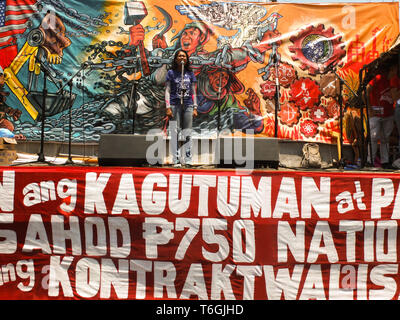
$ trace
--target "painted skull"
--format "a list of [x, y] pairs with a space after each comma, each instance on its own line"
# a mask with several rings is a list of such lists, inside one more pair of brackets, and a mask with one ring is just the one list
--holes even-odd
[[49, 63], [54, 64], [60, 64], [62, 60], [63, 54], [63, 50], [71, 44], [71, 40], [65, 36], [66, 29], [64, 24], [62, 20], [54, 13], [48, 12], [44, 18], [39, 28], [44, 34], [44, 38], [42, 46], [46, 51], [47, 55], [47, 59]]

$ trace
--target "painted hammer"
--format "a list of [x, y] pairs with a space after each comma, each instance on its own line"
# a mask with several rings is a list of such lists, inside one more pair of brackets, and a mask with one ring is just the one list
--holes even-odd
[[[142, 20], [146, 17], [148, 13], [146, 8], [143, 2], [139, 1], [132, 1], [128, 2], [125, 2], [124, 13], [124, 21], [125, 25], [133, 25], [135, 26], [141, 23]], [[143, 41], [140, 41], [138, 45], [139, 49], [142, 69], [144, 75], [150, 75], [150, 70], [145, 51]]]

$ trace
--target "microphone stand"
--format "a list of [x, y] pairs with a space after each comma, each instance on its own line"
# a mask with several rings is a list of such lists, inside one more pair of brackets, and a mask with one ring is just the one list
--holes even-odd
[[277, 138], [278, 136], [278, 110], [280, 107], [280, 102], [279, 104], [280, 96], [280, 86], [279, 79], [278, 64], [278, 60], [276, 52], [274, 56], [275, 74], [275, 83], [276, 87], [275, 98], [275, 111], [274, 116], [275, 114], [275, 120], [274, 137]]
[[71, 149], [72, 145], [72, 114], [71, 114], [73, 102], [72, 95], [73, 79], [84, 69], [89, 65], [87, 63], [83, 63], [78, 71], [57, 91], [57, 95], [58, 94], [62, 93], [63, 88], [67, 85], [69, 86], [69, 99], [70, 97], [69, 106], [68, 116], [69, 120], [69, 130], [68, 149], [68, 158], [64, 164], [75, 164], [72, 159]]
[[183, 108], [184, 96], [185, 92], [184, 85], [184, 61], [182, 61], [181, 64], [181, 91], [182, 89], [181, 96], [181, 105]]
[[[339, 136], [340, 145], [340, 149], [342, 152], [343, 146], [343, 103], [342, 90], [343, 84], [352, 92], [355, 97], [359, 97], [358, 96], [347, 83], [344, 79], [337, 74], [335, 70], [333, 70], [336, 76], [339, 80], [340, 87], [339, 96], [339, 104], [340, 108], [339, 117], [340, 137]], [[341, 154], [340, 156], [339, 163], [339, 167], [343, 168], [345, 165], [344, 159]], [[362, 126], [363, 128], [363, 123]]]
[[57, 94], [61, 93], [65, 86], [68, 85], [69, 85], [70, 81], [72, 81], [82, 70], [87, 68], [90, 64], [91, 63], [86, 62], [84, 63], [83, 63], [78, 71], [66, 82], [64, 84], [57, 92]]
[[340, 155], [339, 164], [338, 164], [340, 168], [344, 168], [345, 165], [343, 155], [342, 157], [343, 145], [343, 103], [342, 92], [344, 80], [339, 76], [335, 73], [339, 80], [339, 95], [338, 100], [340, 108], [339, 111], [339, 123], [340, 133], [339, 137], [340, 151], [341, 151]]
[[[182, 112], [178, 112], [178, 110], [176, 111], [177, 115], [179, 118], [179, 126], [178, 128], [178, 123], [177, 121], [176, 132], [176, 147], [178, 151], [180, 148], [179, 137], [181, 132], [181, 128], [183, 124], [183, 120], [184, 96], [185, 92], [184, 85], [184, 61], [181, 61], [181, 93], [180, 100]], [[177, 108], [179, 107], [177, 106], [176, 106]]]
[[222, 80], [222, 68], [220, 71], [219, 81], [218, 90], [217, 106], [218, 108], [217, 124], [217, 128], [218, 134], [221, 130], [221, 96], [222, 84], [221, 86]]
[[[136, 133], [135, 132], [135, 120], [137, 108], [137, 97], [136, 99], [137, 91], [137, 83], [135, 78], [134, 77], [131, 88], [129, 103], [128, 108], [129, 111], [132, 107], [132, 134]], [[136, 78], [137, 69], [137, 65], [140, 60], [140, 54], [139, 49], [137, 53], [137, 58], [135, 59], [134, 68], [134, 74]], [[132, 105], [132, 100], [133, 102], [133, 108]]]
[[[359, 92], [361, 95], [364, 94], [366, 104], [365, 113], [367, 126], [366, 124], [367, 134], [367, 139], [365, 139], [364, 127], [364, 104], [361, 104], [361, 110], [360, 108], [361, 118], [361, 130], [362, 134], [361, 139], [361, 166], [363, 169], [365, 165], [367, 160], [368, 154], [368, 148], [369, 146], [371, 165], [373, 165], [372, 152], [372, 146], [370, 142], [369, 118], [368, 111], [369, 98], [366, 91], [366, 86], [364, 82], [363, 75], [363, 70], [364, 72], [366, 66], [365, 66], [359, 70], [359, 81], [361, 85], [360, 84]], [[367, 141], [367, 150], [365, 150], [365, 140]]]
[[75, 164], [72, 159], [71, 153], [72, 129], [72, 117], [71, 113], [72, 105], [72, 88], [73, 84], [71, 79], [68, 83], [70, 89], [69, 94], [70, 92], [70, 99], [68, 115], [69, 119], [69, 129], [68, 154], [68, 158], [65, 163], [66, 164]]
[[[180, 127], [182, 127], [183, 123], [183, 118], [184, 100], [184, 96], [186, 91], [184, 85], [184, 61], [181, 61], [181, 91], [182, 89], [181, 96], [181, 105], [182, 111], [180, 114]], [[179, 139], [178, 140], [179, 142]]]
[[46, 108], [47, 88], [47, 70], [43, 68], [44, 75], [43, 86], [42, 105], [41, 129], [41, 139], [40, 150], [38, 156], [38, 162], [47, 162], [45, 161], [44, 150], [44, 126], [46, 118]]
[[37, 160], [32, 162], [16, 164], [12, 166], [14, 166], [26, 164], [40, 163], [44, 163], [50, 165], [54, 165], [54, 164], [45, 160], [44, 149], [44, 126], [46, 119], [46, 110], [47, 88], [47, 78], [49, 74], [47, 69], [43, 67], [42, 70], [44, 75], [43, 82], [42, 98], [41, 113], [41, 132], [40, 147], [40, 151], [39, 151]]

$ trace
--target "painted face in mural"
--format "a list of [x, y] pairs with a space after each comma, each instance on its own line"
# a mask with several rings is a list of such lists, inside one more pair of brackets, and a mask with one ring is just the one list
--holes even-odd
[[190, 56], [193, 52], [195, 52], [196, 48], [201, 45], [202, 40], [204, 37], [199, 29], [194, 27], [192, 27], [183, 31], [181, 38], [181, 46], [183, 50], [187, 51]]
[[227, 72], [225, 71], [218, 71], [216, 72], [210, 72], [208, 73], [210, 84], [213, 90], [215, 91], [219, 91], [219, 88], [225, 88], [225, 87], [228, 83], [229, 80], [229, 76]]
[[47, 13], [43, 20], [41, 25], [39, 28], [44, 34], [44, 42], [42, 46], [46, 49], [48, 62], [53, 64], [57, 64], [61, 63], [64, 48], [68, 47], [71, 43], [70, 39], [65, 36], [66, 29], [64, 24], [60, 18], [56, 14], [52, 13]]

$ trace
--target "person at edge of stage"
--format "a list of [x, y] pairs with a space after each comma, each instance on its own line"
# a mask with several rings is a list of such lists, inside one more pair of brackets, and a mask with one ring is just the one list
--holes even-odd
[[378, 141], [380, 141], [380, 163], [383, 169], [391, 169], [393, 168], [390, 162], [389, 147], [390, 140], [389, 140], [394, 127], [393, 115], [394, 113], [393, 101], [391, 93], [391, 88], [389, 78], [389, 66], [384, 66], [380, 72], [368, 83], [367, 92], [369, 99], [369, 103], [368, 107], [370, 119], [369, 118], [372, 156], [369, 151], [368, 158], [368, 163], [372, 158], [373, 163], [370, 164], [378, 167], [380, 166], [375, 160], [378, 148]]
[[178, 50], [174, 56], [171, 68], [168, 72], [166, 78], [165, 100], [166, 102], [166, 114], [172, 121], [168, 122], [171, 136], [170, 149], [172, 153], [174, 167], [180, 167], [180, 157], [179, 138], [182, 133], [185, 143], [182, 148], [184, 153], [183, 158], [184, 160], [183, 165], [192, 166], [192, 126], [193, 116], [197, 117], [197, 97], [196, 86], [197, 80], [192, 70], [190, 65], [188, 53], [183, 50]]
[[390, 70], [390, 75], [389, 73], [391, 92], [392, 98], [394, 102], [395, 107], [394, 114], [394, 119], [398, 134], [398, 143], [396, 153], [396, 157], [399, 158], [400, 156], [400, 86], [399, 67], [398, 63], [394, 63], [396, 64], [393, 64]]

